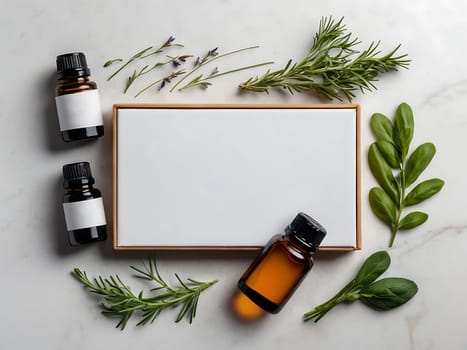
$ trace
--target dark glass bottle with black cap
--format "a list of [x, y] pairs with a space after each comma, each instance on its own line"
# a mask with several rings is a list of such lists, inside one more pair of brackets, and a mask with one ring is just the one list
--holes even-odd
[[[284, 234], [280, 234], [273, 237], [244, 273], [238, 283], [239, 290], [254, 303], [262, 309], [271, 313], [279, 312], [313, 266], [313, 256], [326, 234], [326, 230], [314, 219], [303, 213], [299, 213], [292, 222], [285, 230]], [[239, 304], [238, 309], [247, 309]]]
[[64, 180], [63, 185], [65, 192], [63, 199], [63, 205], [69, 241], [72, 246], [105, 240], [107, 238], [106, 227], [106, 220], [102, 196], [100, 191], [93, 187], [94, 179], [91, 173], [90, 164], [87, 162], [80, 162], [76, 163], [63, 165], [63, 174]]
[[57, 83], [55, 89], [55, 97], [61, 134], [64, 141], [66, 142], [96, 138], [104, 135], [104, 129], [103, 120], [99, 96], [96, 83], [90, 80], [90, 71], [84, 54], [80, 52], [75, 52], [57, 56], [56, 60], [57, 70]]

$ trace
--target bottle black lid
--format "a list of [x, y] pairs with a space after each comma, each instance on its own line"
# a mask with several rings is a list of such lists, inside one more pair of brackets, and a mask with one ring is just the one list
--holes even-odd
[[90, 70], [88, 67], [86, 59], [84, 53], [78, 52], [74, 52], [72, 53], [64, 54], [57, 56], [56, 60], [57, 70], [57, 74], [58, 78], [62, 78], [66, 76], [71, 76], [75, 77], [84, 76], [90, 76]]
[[69, 187], [74, 183], [82, 184], [83, 183], [93, 184], [94, 182], [91, 171], [89, 162], [78, 162], [64, 165], [63, 167], [64, 187]]
[[324, 227], [315, 220], [308, 215], [301, 212], [295, 218], [289, 226], [285, 230], [286, 235], [290, 235], [296, 239], [310, 251], [315, 252], [318, 248], [327, 233]]

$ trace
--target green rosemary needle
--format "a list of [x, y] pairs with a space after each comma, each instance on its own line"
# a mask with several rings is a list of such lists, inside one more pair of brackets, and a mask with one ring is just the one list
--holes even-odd
[[157, 269], [155, 260], [151, 258], [147, 264], [143, 262], [143, 269], [132, 266], [130, 267], [138, 273], [135, 277], [154, 282], [157, 286], [150, 291], [160, 292], [148, 297], [144, 297], [142, 290], [138, 295], [134, 294], [128, 286], [124, 284], [118, 275], [113, 276], [111, 275], [107, 278], [99, 277], [92, 280], [89, 279], [86, 273], [77, 268], [74, 269], [74, 274], [91, 292], [104, 296], [104, 302], [102, 305], [104, 315], [121, 318], [116, 327], [122, 330], [126, 327], [128, 321], [136, 311], [141, 313], [141, 319], [136, 325], [144, 325], [148, 323], [153, 323], [162, 311], [168, 308], [176, 307], [182, 305], [175, 322], [179, 322], [186, 317], [191, 324], [195, 317], [199, 296], [206, 289], [218, 281], [202, 282], [191, 279], [184, 283], [176, 273], [175, 275], [180, 285], [174, 288], [168, 285], [160, 275]]
[[296, 92], [313, 91], [330, 99], [342, 100], [344, 96], [350, 102], [355, 96], [355, 91], [359, 89], [362, 93], [376, 89], [373, 83], [377, 80], [377, 76], [381, 73], [398, 70], [397, 68], [408, 68], [410, 62], [407, 58], [407, 54], [397, 55], [400, 44], [387, 54], [379, 57], [381, 51], [378, 50], [379, 42], [371, 43], [367, 49], [361, 52], [355, 48], [360, 43], [357, 38], [353, 38], [351, 33], [346, 33], [346, 28], [343, 22], [343, 17], [337, 22], [331, 17], [321, 19], [318, 31], [314, 37], [312, 46], [309, 52], [301, 61], [294, 63], [290, 59], [283, 69], [275, 71], [268, 70], [262, 77], [253, 77], [240, 84], [240, 88], [256, 92], [264, 92], [268, 93], [270, 88], [281, 87], [287, 90], [292, 94]]

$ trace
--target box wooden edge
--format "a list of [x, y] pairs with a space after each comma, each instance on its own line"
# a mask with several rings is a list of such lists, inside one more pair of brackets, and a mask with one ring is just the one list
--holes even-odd
[[[115, 246], [114, 250], [129, 251], [260, 251], [264, 246]], [[319, 252], [341, 252], [352, 251], [356, 250], [356, 247], [348, 246], [324, 246], [319, 248]]]
[[117, 156], [118, 152], [117, 147], [117, 129], [118, 125], [117, 120], [118, 109], [117, 105], [114, 105], [112, 115], [112, 191], [113, 195], [112, 208], [112, 237], [113, 241], [112, 244], [114, 250], [120, 249], [117, 242], [118, 237], [117, 236], [118, 229], [117, 210], [118, 212], [117, 203], [118, 203], [117, 196], [118, 196], [117, 189], [118, 180], [117, 177], [118, 176], [117, 169]]
[[362, 250], [362, 240], [361, 233], [362, 229], [361, 224], [362, 224], [361, 219], [361, 126], [360, 122], [361, 112], [361, 108], [359, 104], [355, 104], [356, 112], [356, 245], [355, 250]]
[[117, 141], [118, 131], [118, 109], [269, 109], [356, 109], [356, 246], [340, 246], [332, 247], [326, 246], [320, 247], [319, 251], [326, 252], [342, 252], [362, 249], [361, 226], [361, 153], [360, 138], [361, 134], [360, 119], [360, 113], [361, 109], [359, 104], [138, 104], [118, 103], [113, 105], [113, 115], [112, 120], [113, 126], [112, 139], [113, 150], [112, 154], [113, 160], [113, 192], [112, 215], [113, 230], [112, 234], [113, 240], [113, 249], [120, 251], [138, 250], [143, 251], [163, 250], [168, 251], [247, 251], [256, 251], [261, 249], [261, 247], [251, 246], [191, 246], [184, 247], [176, 246], [122, 246], [118, 245], [118, 223], [117, 214], [118, 210], [117, 189], [118, 180], [117, 163], [118, 145]]

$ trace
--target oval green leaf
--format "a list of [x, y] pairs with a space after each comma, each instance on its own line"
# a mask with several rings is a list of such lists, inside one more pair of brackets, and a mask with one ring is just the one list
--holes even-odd
[[391, 169], [387, 162], [383, 157], [375, 142], [370, 147], [368, 153], [368, 159], [369, 165], [373, 175], [377, 181], [380, 186], [388, 193], [394, 202], [397, 202], [399, 197], [397, 189], [395, 183], [395, 179]]
[[379, 151], [391, 168], [395, 169], [399, 169], [400, 167], [400, 158], [399, 153], [394, 144], [384, 140], [378, 140], [376, 143]]
[[376, 280], [377, 278], [387, 270], [390, 264], [390, 258], [389, 254], [385, 251], [379, 251], [374, 253], [366, 259], [355, 278], [355, 285], [360, 285], [358, 286], [364, 287]]
[[395, 138], [398, 142], [397, 143], [401, 151], [402, 157], [404, 159], [408, 152], [409, 147], [413, 137], [414, 129], [414, 124], [413, 113], [411, 107], [406, 103], [401, 103], [398, 107], [396, 111], [395, 120]]
[[385, 278], [377, 281], [369, 285], [368, 287], [361, 291], [361, 300], [370, 307], [380, 310], [389, 310], [401, 306], [411, 299], [418, 291], [416, 283], [408, 279], [395, 277], [393, 278]]
[[431, 143], [424, 143], [418, 147], [410, 156], [407, 162], [405, 170], [406, 171], [405, 182], [405, 186], [406, 188], [415, 182], [420, 175], [430, 163], [436, 152], [435, 146]]
[[395, 219], [395, 207], [394, 203], [391, 199], [386, 193], [385, 191], [377, 187], [375, 187], [370, 190], [369, 195], [369, 200], [370, 206], [374, 214], [381, 220], [390, 226], [394, 223]]
[[412, 191], [408, 194], [404, 200], [404, 205], [407, 206], [415, 205], [431, 197], [440, 191], [444, 185], [444, 181], [437, 178], [426, 180], [422, 182], [412, 189]]
[[384, 115], [380, 113], [376, 113], [372, 115], [370, 122], [370, 126], [378, 140], [383, 140], [389, 142], [394, 143], [393, 135], [394, 133], [394, 128], [390, 119]]
[[424, 223], [428, 219], [428, 215], [425, 213], [419, 211], [415, 211], [408, 214], [399, 222], [398, 229], [401, 230], [411, 229], [420, 225]]

